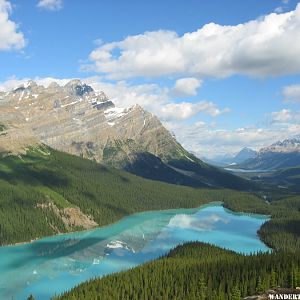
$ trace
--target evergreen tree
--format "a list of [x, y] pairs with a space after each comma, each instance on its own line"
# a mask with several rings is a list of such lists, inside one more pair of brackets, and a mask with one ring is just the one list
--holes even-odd
[[241, 293], [237, 286], [234, 286], [233, 290], [232, 291], [232, 295], [231, 299], [234, 300], [241, 300]]
[[207, 287], [206, 282], [204, 276], [203, 272], [202, 274], [201, 272], [199, 279], [199, 291], [200, 289], [199, 296], [199, 300], [205, 300], [206, 298]]

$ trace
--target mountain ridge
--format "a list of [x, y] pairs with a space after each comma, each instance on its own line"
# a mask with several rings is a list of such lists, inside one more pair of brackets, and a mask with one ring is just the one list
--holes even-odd
[[[208, 165], [201, 161], [184, 149], [171, 133], [167, 130], [156, 116], [146, 111], [137, 104], [128, 108], [117, 107], [103, 92], [94, 91], [92, 87], [78, 80], [73, 80], [62, 86], [52, 82], [47, 88], [32, 81], [9, 92], [1, 93], [1, 111], [9, 111], [9, 115], [12, 122], [8, 122], [1, 117], [4, 126], [18, 131], [18, 138], [14, 149], [8, 148], [1, 151], [15, 154], [26, 151], [26, 143], [30, 146], [41, 143], [58, 150], [100, 162], [113, 167], [127, 170], [135, 174], [151, 179], [157, 179], [171, 183], [202, 187], [207, 186], [238, 188], [246, 188], [247, 184], [243, 180]], [[0, 135], [0, 141], [5, 138]]]
[[274, 170], [293, 167], [300, 165], [300, 135], [296, 135], [291, 138], [276, 142], [269, 146], [260, 149], [255, 157], [246, 161], [238, 166], [240, 168], [250, 169], [269, 170]]

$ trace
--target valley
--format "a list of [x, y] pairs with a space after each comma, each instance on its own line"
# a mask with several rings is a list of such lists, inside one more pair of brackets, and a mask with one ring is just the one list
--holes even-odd
[[[276, 261], [274, 273], [283, 263], [276, 253], [280, 252], [284, 258], [290, 253], [296, 266], [300, 243], [299, 233], [300, 223], [300, 200], [297, 180], [298, 168], [259, 171], [248, 168], [247, 172], [228, 171], [204, 162], [183, 148], [154, 115], [137, 106], [122, 109], [115, 106], [103, 92], [96, 92], [89, 86], [76, 79], [62, 86], [51, 84], [46, 88], [31, 81], [26, 85], [3, 95], [0, 104], [1, 127], [0, 138], [0, 238], [3, 253], [14, 260], [14, 251], [28, 253], [30, 258], [15, 267], [2, 266], [8, 272], [23, 272], [21, 281], [16, 283], [20, 288], [15, 295], [21, 299], [32, 294], [39, 300], [47, 299], [95, 276], [109, 276], [86, 284], [62, 295], [62, 299], [81, 299], [82, 295], [89, 294], [91, 298], [96, 289], [108, 280], [120, 280], [121, 274], [109, 275], [139, 265], [162, 256], [167, 256], [150, 263], [156, 268], [164, 258], [167, 264], [174, 247], [192, 247], [181, 243], [196, 241], [195, 249], [209, 247], [204, 242], [223, 247], [224, 260], [231, 256], [243, 259], [246, 264], [251, 261], [259, 261], [262, 257]], [[258, 283], [248, 281], [244, 288], [239, 281], [233, 287], [231, 280], [216, 292], [207, 274], [197, 273], [198, 279], [209, 286], [209, 292], [229, 300], [235, 289], [243, 296], [258, 290]], [[161, 227], [150, 226], [154, 231], [147, 237], [144, 225], [129, 222], [129, 235], [125, 238], [121, 233], [126, 227], [127, 220], [138, 218], [137, 212], [142, 216], [161, 215], [167, 217], [152, 220]], [[240, 161], [231, 168], [237, 168], [260, 155], [246, 149], [235, 157]], [[170, 293], [179, 297], [197, 297], [203, 292], [191, 284], [188, 293], [173, 290], [170, 282]], [[174, 223], [179, 226], [168, 243], [158, 237]], [[262, 279], [261, 289], [270, 287], [270, 277], [255, 265], [257, 271]], [[2, 280], [3, 292], [6, 298], [13, 296], [4, 272]], [[121, 293], [117, 288], [114, 292], [130, 299], [138, 296], [123, 288]], [[190, 259], [184, 255], [180, 259], [187, 272], [191, 272], [191, 265], [184, 265]], [[198, 208], [211, 203], [212, 207], [209, 216], [213, 221], [206, 219], [205, 211], [211, 207]], [[57, 280], [55, 291], [47, 288], [49, 280]], [[275, 279], [282, 284], [288, 284], [288, 275]], [[108, 228], [119, 228], [118, 232], [102, 235]], [[268, 253], [243, 256], [257, 251]], [[23, 284], [23, 279], [31, 283], [26, 289]], [[146, 275], [148, 264], [140, 267]], [[160, 293], [160, 289], [155, 288], [154, 299]], [[119, 261], [119, 255], [132, 262]], [[190, 215], [199, 213], [199, 217], [190, 219]], [[100, 256], [95, 254], [100, 248], [104, 251]], [[58, 279], [48, 278], [47, 271]], [[226, 243], [234, 238], [236, 243]], [[66, 264], [66, 270], [58, 264]], [[182, 226], [178, 221], [183, 216]], [[29, 252], [36, 247], [38, 252]], [[222, 251], [212, 247], [211, 251]], [[135, 269], [127, 274], [135, 274]], [[250, 241], [245, 238], [249, 233]], [[178, 235], [187, 237], [178, 239]], [[105, 288], [101, 293], [106, 294]]]

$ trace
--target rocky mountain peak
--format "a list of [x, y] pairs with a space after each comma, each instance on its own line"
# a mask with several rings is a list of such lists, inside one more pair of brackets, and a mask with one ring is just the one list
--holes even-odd
[[70, 92], [70, 93], [75, 95], [81, 97], [87, 94], [94, 92], [93, 88], [77, 79], [73, 79], [75, 80], [72, 80], [65, 85], [64, 88]]
[[32, 89], [37, 87], [38, 85], [35, 81], [31, 80], [28, 81], [28, 82], [24, 84], [24, 88], [27, 89], [27, 88]]
[[56, 83], [52, 83], [46, 88], [31, 82], [4, 96], [5, 101], [13, 115], [17, 114], [21, 116], [17, 123], [18, 128], [27, 127], [39, 141], [56, 149], [104, 162], [117, 166], [125, 160], [130, 159], [132, 153], [141, 152], [148, 152], [165, 160], [171, 157], [180, 157], [184, 151], [169, 132], [154, 115], [144, 110], [140, 105], [124, 108], [116, 107], [104, 92], [94, 91], [92, 87], [78, 80], [72, 80], [62, 87]]
[[49, 86], [48, 85], [48, 89], [59, 89], [60, 87], [60, 85], [56, 82], [51, 82]]
[[259, 152], [260, 153], [272, 152], [281, 153], [300, 152], [300, 136], [298, 135], [286, 140], [279, 141], [267, 147], [262, 148]]

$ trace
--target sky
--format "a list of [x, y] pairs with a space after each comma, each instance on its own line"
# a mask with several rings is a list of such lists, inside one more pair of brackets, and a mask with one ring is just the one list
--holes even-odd
[[166, 0], [162, 1], [114, 0], [109, 1], [99, 0], [0, 0], [0, 90], [9, 90], [32, 78], [44, 85], [54, 80], [63, 84], [74, 78], [78, 78], [91, 85], [97, 90], [103, 90], [117, 106], [128, 107], [137, 103], [156, 115], [186, 148], [201, 157], [213, 157], [237, 152], [244, 147], [250, 147], [257, 150], [274, 142], [300, 134], [300, 3], [296, 0]]

